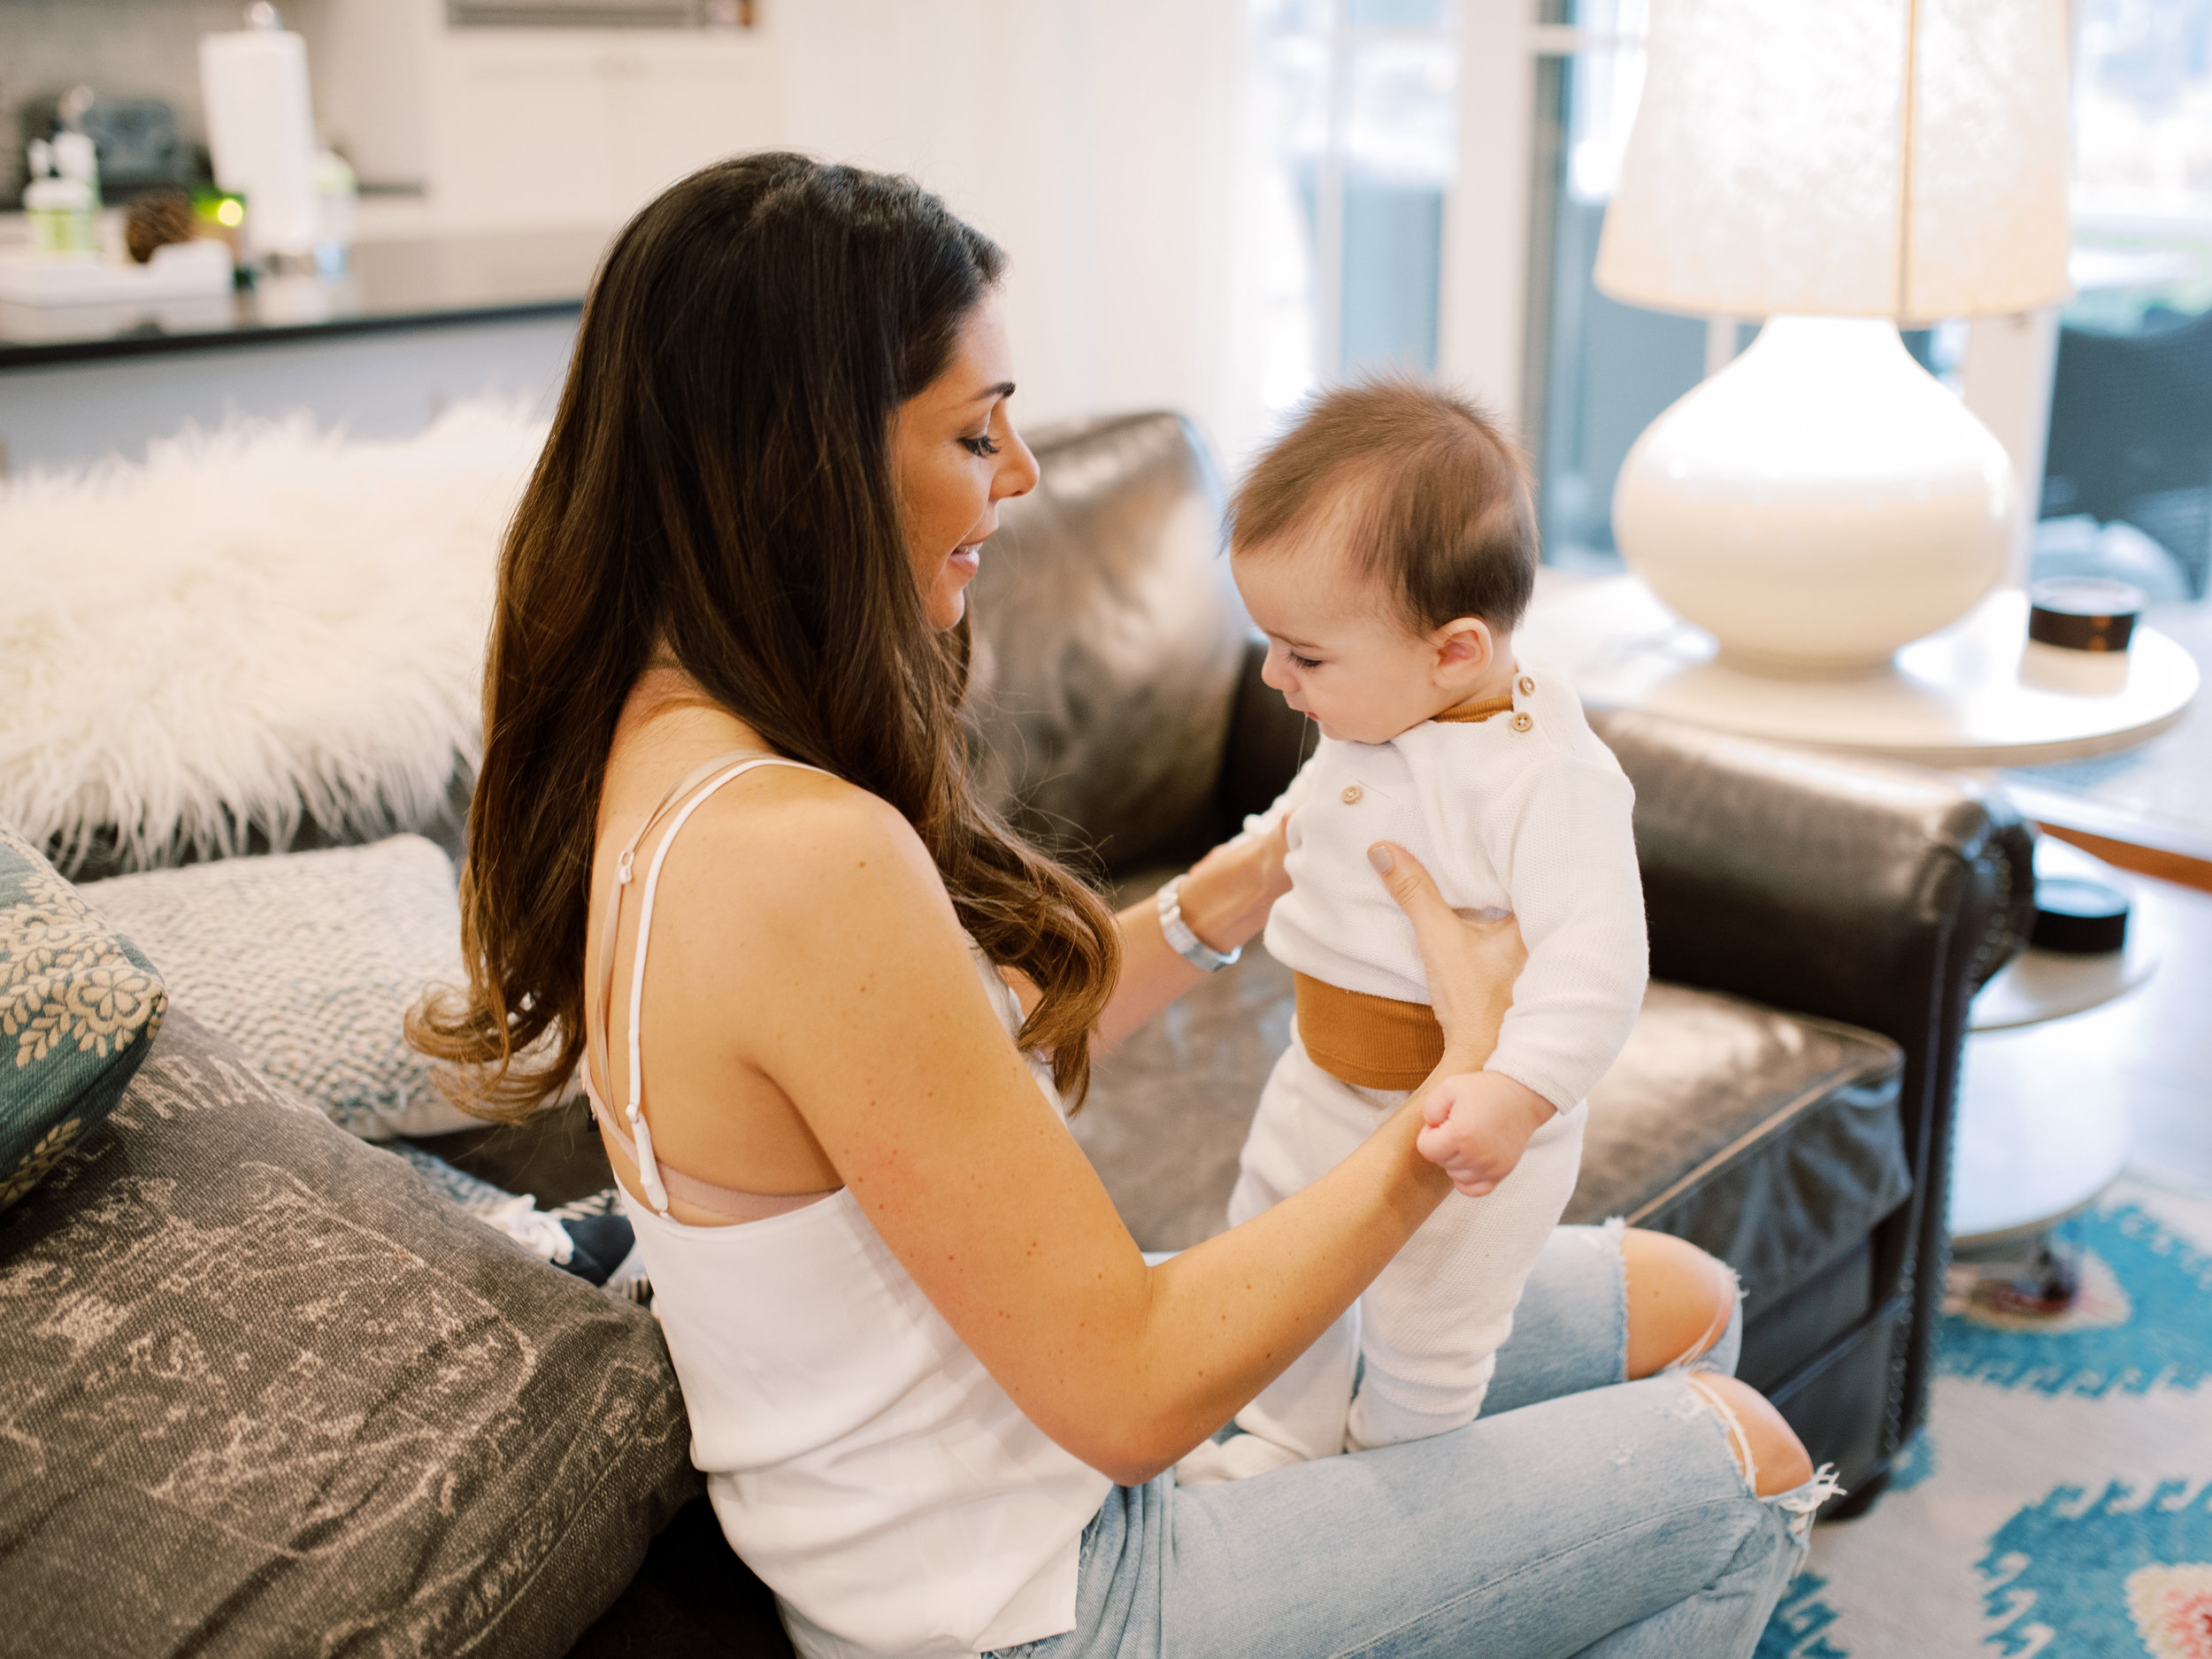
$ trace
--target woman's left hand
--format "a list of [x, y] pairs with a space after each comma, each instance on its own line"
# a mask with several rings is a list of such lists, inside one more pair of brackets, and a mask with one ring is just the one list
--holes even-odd
[[[1185, 874], [1178, 900], [1185, 923], [1203, 944], [1224, 955], [1244, 945], [1263, 928], [1273, 903], [1290, 889], [1283, 864], [1286, 844], [1286, 818], [1279, 818], [1267, 828], [1241, 835], [1211, 850]], [[1155, 897], [1149, 895], [1119, 915], [1124, 952], [1120, 980], [1094, 1035], [1094, 1054], [1102, 1054], [1204, 977], [1171, 949], [1162, 933]], [[1025, 1010], [1033, 1005], [1034, 988], [1010, 975]]]
[[1291, 883], [1284, 871], [1288, 814], [1283, 814], [1267, 829], [1248, 833], [1214, 849], [1188, 870], [1178, 895], [1184, 920], [1204, 944], [1223, 954], [1238, 948], [1263, 931], [1273, 903], [1289, 891]]

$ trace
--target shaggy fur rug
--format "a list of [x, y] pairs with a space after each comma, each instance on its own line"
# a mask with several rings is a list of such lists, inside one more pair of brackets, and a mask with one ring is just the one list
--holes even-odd
[[0, 816], [70, 872], [105, 837], [126, 870], [242, 851], [250, 826], [287, 846], [305, 814], [329, 835], [371, 834], [434, 817], [457, 769], [479, 758], [480, 677], [498, 541], [545, 434], [515, 406], [457, 405], [415, 439], [355, 443], [306, 419], [233, 424], [150, 444], [146, 459], [28, 475], [0, 491]]

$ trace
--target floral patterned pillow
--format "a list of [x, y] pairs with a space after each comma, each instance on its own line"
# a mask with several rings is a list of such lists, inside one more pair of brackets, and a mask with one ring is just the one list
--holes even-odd
[[102, 1125], [134, 1074], [166, 1010], [165, 989], [151, 964], [129, 941], [113, 931], [34, 848], [5, 828], [0, 828], [0, 1211], [17, 1202], [73, 1148]]

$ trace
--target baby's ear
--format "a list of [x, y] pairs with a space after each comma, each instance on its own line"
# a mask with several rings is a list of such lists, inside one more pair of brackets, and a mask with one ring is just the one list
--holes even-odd
[[1479, 618], [1461, 618], [1446, 624], [1432, 635], [1439, 672], [1456, 679], [1477, 674], [1488, 668], [1495, 657], [1495, 642], [1488, 624]]

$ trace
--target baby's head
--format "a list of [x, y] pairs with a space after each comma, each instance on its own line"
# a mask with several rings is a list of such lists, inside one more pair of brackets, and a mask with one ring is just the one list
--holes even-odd
[[1538, 538], [1526, 465], [1515, 444], [1471, 402], [1409, 378], [1393, 375], [1323, 393], [1253, 467], [1232, 501], [1232, 569], [1248, 611], [1271, 643], [1263, 679], [1333, 738], [1379, 744], [1461, 703], [1508, 692], [1514, 666], [1509, 642], [1532, 592]]

